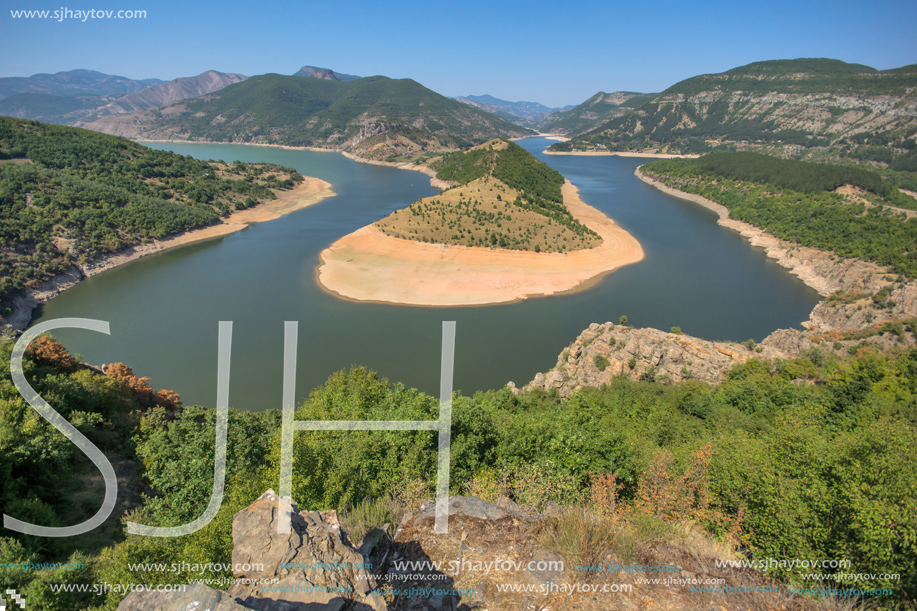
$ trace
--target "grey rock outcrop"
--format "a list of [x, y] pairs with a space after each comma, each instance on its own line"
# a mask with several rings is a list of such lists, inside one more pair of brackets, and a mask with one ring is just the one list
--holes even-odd
[[732, 366], [756, 358], [786, 358], [791, 355], [781, 350], [767, 346], [748, 347], [728, 342], [714, 342], [685, 335], [669, 333], [650, 328], [637, 329], [608, 322], [603, 324], [593, 323], [561, 354], [554, 369], [545, 374], [538, 374], [524, 389], [541, 388], [547, 391], [556, 389], [561, 396], [566, 396], [584, 386], [599, 386], [610, 383], [617, 377], [622, 375], [633, 379], [677, 382], [690, 379], [711, 383], [721, 382]]
[[[375, 579], [368, 571], [363, 555], [352, 546], [341, 529], [335, 512], [300, 512], [295, 504], [286, 499], [279, 499], [273, 490], [268, 490], [248, 507], [235, 515], [233, 522], [233, 548], [232, 561], [235, 583], [226, 593], [197, 583], [183, 592], [136, 591], [121, 601], [117, 611], [240, 611], [244, 609], [263, 611], [386, 611], [388, 607], [383, 597], [377, 592]], [[285, 514], [290, 518], [290, 533], [278, 533], [278, 520]]]
[[[232, 561], [237, 582], [229, 592], [252, 608], [264, 611], [333, 611], [352, 609], [382, 611], [387, 609], [384, 599], [373, 591], [375, 584], [372, 576], [366, 569], [363, 555], [347, 541], [334, 512], [299, 512], [295, 504], [286, 499], [280, 500], [271, 489], [249, 506], [235, 515], [233, 522], [233, 548]], [[290, 533], [278, 533], [278, 521], [284, 511], [290, 516]]]
[[195, 584], [187, 587], [184, 592], [170, 591], [134, 591], [121, 601], [116, 611], [186, 611], [190, 609], [198, 611], [240, 611], [252, 609], [235, 602], [232, 596], [224, 592], [202, 584]]

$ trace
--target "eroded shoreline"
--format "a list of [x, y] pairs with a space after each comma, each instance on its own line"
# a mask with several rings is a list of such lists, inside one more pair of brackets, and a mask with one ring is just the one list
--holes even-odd
[[[763, 248], [767, 256], [789, 271], [807, 285], [824, 297], [841, 288], [849, 288], [842, 276], [835, 274], [825, 274], [814, 265], [813, 261], [823, 259], [828, 254], [817, 249], [805, 247], [780, 239], [757, 227], [748, 223], [730, 218], [728, 208], [704, 197], [678, 190], [644, 174], [639, 167], [635, 170], [635, 176], [642, 181], [665, 193], [700, 205], [717, 213], [719, 217], [718, 224], [738, 232], [754, 246]], [[865, 271], [878, 273], [882, 268], [867, 262], [852, 260], [843, 267], [860, 266]]]
[[277, 198], [248, 209], [235, 212], [217, 224], [176, 234], [165, 239], [132, 246], [84, 265], [76, 265], [65, 272], [33, 288], [28, 289], [14, 299], [11, 305], [12, 312], [0, 320], [0, 329], [24, 330], [31, 321], [32, 312], [37, 305], [53, 298], [82, 280], [148, 255], [205, 240], [228, 235], [246, 228], [252, 224], [273, 220], [295, 211], [308, 207], [335, 195], [332, 184], [317, 177], [304, 177], [303, 182], [292, 190], [277, 192]]
[[564, 156], [611, 156], [666, 159], [679, 158], [699, 158], [700, 154], [680, 154], [658, 153], [628, 152], [630, 151], [551, 151], [546, 149], [542, 152], [547, 155]]
[[[738, 232], [754, 246], [761, 247], [767, 256], [796, 276], [805, 284], [826, 298], [838, 291], [845, 294], [861, 294], [864, 299], [856, 303], [836, 302], [824, 298], [816, 305], [802, 326], [810, 331], [831, 332], [864, 329], [885, 321], [892, 321], [917, 316], [917, 283], [907, 282], [896, 285], [891, 282], [897, 274], [886, 267], [859, 259], [849, 259], [837, 256], [832, 252], [804, 246], [784, 240], [748, 223], [729, 218], [726, 207], [698, 195], [684, 192], [668, 186], [644, 174], [637, 168], [635, 174], [638, 179], [670, 195], [696, 203], [719, 214], [718, 224]], [[777, 329], [764, 341], [798, 354], [802, 336], [798, 331]], [[890, 290], [889, 297], [895, 305], [888, 308], [879, 307], [868, 297], [884, 289]]]
[[424, 243], [388, 236], [373, 225], [366, 226], [340, 239], [321, 253], [321, 263], [317, 269], [316, 280], [320, 287], [338, 297], [356, 301], [423, 306], [467, 306], [509, 303], [535, 296], [551, 295], [586, 289], [606, 274], [622, 266], [642, 260], [645, 254], [636, 239], [601, 212], [582, 201], [575, 186], [566, 181], [563, 187], [564, 201], [573, 216], [598, 233], [604, 240], [598, 247], [566, 253], [537, 253], [521, 251]]

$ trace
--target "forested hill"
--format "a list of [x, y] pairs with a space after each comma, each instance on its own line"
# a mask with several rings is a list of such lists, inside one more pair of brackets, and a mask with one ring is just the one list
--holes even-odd
[[459, 184], [437, 196], [422, 199], [375, 224], [389, 235], [427, 242], [543, 252], [563, 252], [596, 246], [600, 241], [599, 236], [576, 219], [565, 206], [561, 188], [566, 180], [561, 174], [540, 161], [517, 144], [504, 140], [495, 140], [465, 152], [452, 153], [432, 162], [438, 178]]
[[374, 159], [393, 160], [402, 155], [420, 154], [468, 147], [498, 137], [516, 137], [533, 133], [496, 116], [442, 96], [409, 79], [391, 79], [377, 75], [346, 82], [267, 73], [227, 87], [214, 94], [122, 117], [110, 117], [85, 125], [93, 129], [134, 138], [206, 140], [225, 142], [260, 143], [341, 149]]
[[828, 59], [800, 59], [757, 62], [721, 73], [701, 75], [679, 82], [626, 115], [612, 119], [583, 134], [573, 142], [554, 145], [555, 150], [588, 149], [601, 145], [613, 150], [688, 152], [703, 152], [718, 147], [734, 147], [832, 159], [847, 158], [901, 166], [895, 169], [905, 169], [909, 158], [914, 166], [914, 137], [917, 132], [917, 64], [883, 72], [867, 66]]
[[0, 304], [8, 301], [16, 292], [57, 275], [80, 261], [85, 262], [138, 243], [214, 223], [232, 211], [275, 198], [272, 189], [289, 189], [303, 178], [293, 169], [270, 165], [208, 163], [166, 151], [154, 150], [122, 138], [71, 127], [0, 117]]
[[902, 193], [876, 172], [856, 168], [776, 158], [749, 152], [736, 153], [714, 153], [695, 159], [658, 160], [641, 167], [642, 172], [676, 189], [700, 195], [727, 207], [731, 218], [755, 225], [780, 238], [803, 245], [834, 252], [844, 257], [856, 257], [889, 266], [897, 273], [910, 278], [917, 277], [917, 217], [908, 213], [917, 209], [917, 200]]

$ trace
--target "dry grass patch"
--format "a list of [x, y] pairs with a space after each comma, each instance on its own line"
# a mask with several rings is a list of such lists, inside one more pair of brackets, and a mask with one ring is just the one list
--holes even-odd
[[540, 252], [567, 252], [597, 246], [602, 240], [595, 236], [582, 236], [560, 223], [534, 211], [524, 209], [512, 203], [519, 197], [519, 193], [494, 177], [483, 177], [460, 187], [449, 189], [436, 196], [425, 198], [375, 223], [386, 235], [422, 242]]

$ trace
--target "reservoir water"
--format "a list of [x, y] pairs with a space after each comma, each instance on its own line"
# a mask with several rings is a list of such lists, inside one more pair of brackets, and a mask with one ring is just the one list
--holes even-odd
[[465, 394], [500, 387], [512, 379], [519, 387], [555, 365], [558, 354], [592, 322], [616, 321], [626, 314], [631, 325], [665, 329], [678, 325], [686, 333], [710, 339], [761, 340], [775, 329], [800, 326], [820, 297], [736, 233], [716, 225], [717, 215], [697, 205], [665, 195], [638, 180], [632, 172], [647, 159], [612, 157], [546, 156], [541, 153], [551, 141], [534, 137], [519, 143], [579, 186], [582, 199], [611, 216], [641, 242], [647, 258], [610, 274], [586, 291], [504, 305], [467, 308], [426, 308], [347, 302], [327, 294], [314, 282], [319, 253], [336, 239], [436, 191], [422, 173], [354, 162], [338, 154], [236, 145], [160, 144], [152, 146], [203, 159], [279, 163], [332, 182], [337, 196], [274, 221], [254, 225], [238, 233], [148, 256], [84, 281], [43, 305], [32, 323], [70, 316], [110, 321], [111, 336], [85, 331], [57, 330], [54, 335], [90, 363], [125, 362], [155, 387], [178, 390], [185, 404], [215, 405], [218, 321], [233, 321], [230, 405], [254, 411], [281, 407], [283, 321], [299, 321], [297, 392], [300, 400], [335, 371], [362, 364], [397, 382], [434, 394], [438, 393], [441, 320], [456, 320], [455, 388]]

